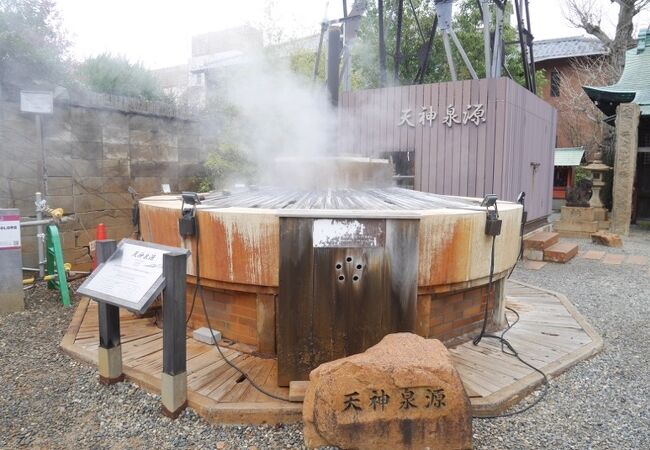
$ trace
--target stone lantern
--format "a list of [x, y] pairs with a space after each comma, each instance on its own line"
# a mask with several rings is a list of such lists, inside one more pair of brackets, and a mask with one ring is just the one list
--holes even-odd
[[611, 168], [602, 162], [600, 153], [596, 153], [595, 158], [592, 162], [585, 167], [586, 170], [590, 171], [592, 178], [592, 195], [589, 203], [590, 207], [597, 208], [602, 208], [604, 207], [600, 199], [600, 192], [605, 183], [603, 175], [611, 170]]

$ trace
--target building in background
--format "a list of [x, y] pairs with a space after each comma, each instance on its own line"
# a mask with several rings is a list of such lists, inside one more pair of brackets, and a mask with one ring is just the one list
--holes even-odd
[[[585, 86], [584, 90], [591, 100], [605, 115], [605, 122], [617, 128], [617, 135], [621, 137], [616, 144], [616, 161], [614, 169], [614, 210], [618, 208], [625, 221], [650, 223], [650, 27], [640, 30], [636, 46], [626, 52], [624, 71], [616, 83], [603, 86]], [[634, 103], [638, 106], [638, 117], [619, 116], [619, 104]], [[620, 130], [628, 130], [621, 134]]]
[[594, 129], [601, 129], [600, 117], [591, 118], [586, 114], [577, 112], [582, 109], [590, 107], [590, 102], [582, 90], [582, 86], [604, 74], [585, 73], [591, 67], [598, 67], [597, 60], [608, 52], [600, 41], [594, 38], [576, 36], [572, 37], [534, 41], [535, 67], [544, 71], [546, 80], [541, 93], [542, 98], [557, 109], [558, 113], [556, 148], [584, 146], [587, 153], [595, 151], [595, 145], [600, 137], [595, 135]]
[[207, 88], [214, 73], [241, 64], [254, 53], [260, 51], [263, 47], [263, 38], [261, 30], [248, 26], [241, 26], [235, 28], [197, 35], [192, 37], [191, 56], [186, 64], [154, 70], [153, 72], [160, 82], [165, 92], [174, 96], [183, 103], [197, 107], [205, 106]]
[[556, 148], [554, 155], [554, 170], [553, 193], [553, 199], [552, 206], [554, 210], [558, 210], [565, 205], [565, 201], [568, 188], [574, 187], [576, 183], [576, 170], [582, 163], [584, 155], [584, 148], [580, 147], [571, 147], [569, 148]]

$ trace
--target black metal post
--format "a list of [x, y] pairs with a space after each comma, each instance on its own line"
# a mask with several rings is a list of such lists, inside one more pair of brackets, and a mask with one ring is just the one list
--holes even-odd
[[403, 13], [403, 0], [398, 0], [397, 22], [396, 39], [395, 59], [394, 64], [394, 83], [399, 86], [399, 71], [402, 57], [401, 52], [401, 37], [402, 33]]
[[424, 49], [424, 54], [420, 54], [420, 66], [416, 75], [414, 82], [417, 84], [422, 84], [428, 67], [429, 56], [433, 45], [433, 41], [437, 30], [438, 19], [437, 14], [434, 19], [429, 37]]
[[187, 254], [183, 253], [167, 253], [163, 255], [163, 275], [166, 284], [163, 293], [163, 370], [161, 381], [162, 413], [175, 419], [187, 405], [186, 341], [185, 309], [186, 293], [186, 276]]
[[384, 20], [384, 4], [383, 0], [378, 0], [378, 15], [379, 37], [379, 52], [380, 74], [380, 87], [385, 87], [387, 79], [386, 68], [386, 48], [385, 43]]
[[[99, 361], [99, 379], [102, 384], [110, 385], [119, 382], [123, 380], [121, 351], [119, 307], [98, 301], [99, 338], [100, 338], [98, 353]], [[115, 251], [117, 247], [116, 240], [100, 240], [96, 242], [96, 254], [98, 265], [108, 260]]]
[[337, 106], [338, 104], [340, 82], [339, 71], [342, 50], [341, 31], [342, 31], [340, 26], [330, 26], [328, 34], [328, 45], [327, 78], [327, 84], [331, 102], [333, 106]]

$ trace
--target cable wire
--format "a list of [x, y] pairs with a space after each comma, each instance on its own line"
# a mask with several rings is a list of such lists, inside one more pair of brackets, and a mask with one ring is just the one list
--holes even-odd
[[514, 357], [523, 364], [540, 374], [543, 378], [543, 391], [532, 403], [521, 409], [511, 412], [502, 414], [486, 416], [474, 416], [474, 418], [481, 419], [490, 419], [508, 417], [520, 414], [530, 409], [539, 403], [546, 395], [550, 387], [549, 380], [547, 376], [544, 372], [523, 359], [509, 341], [504, 338], [505, 334], [515, 325], [519, 322], [520, 317], [517, 311], [509, 307], [505, 308], [516, 315], [516, 320], [511, 324], [506, 320], [508, 323], [507, 328], [502, 332], [500, 336], [492, 334], [486, 332], [487, 323], [490, 300], [493, 299], [493, 281], [495, 253], [495, 242], [496, 236], [493, 236], [491, 252], [490, 270], [488, 286], [488, 292], [482, 328], [481, 332], [473, 341], [473, 345], [478, 345], [483, 338], [497, 339], [501, 345], [501, 351], [506, 354]]
[[225, 356], [219, 345], [211, 325], [206, 305], [203, 294], [203, 290], [200, 281], [200, 268], [199, 264], [200, 260], [199, 255], [199, 231], [198, 220], [196, 220], [196, 234], [196, 282], [192, 298], [192, 302], [189, 314], [186, 319], [186, 325], [187, 325], [193, 313], [195, 304], [196, 297], [198, 292], [204, 314], [206, 319], [207, 325], [211, 335], [213, 344], [217, 349], [224, 362], [241, 374], [244, 378], [248, 380], [251, 386], [263, 394], [274, 399], [287, 402], [290, 402], [290, 400], [267, 391], [252, 380], [250, 376]]

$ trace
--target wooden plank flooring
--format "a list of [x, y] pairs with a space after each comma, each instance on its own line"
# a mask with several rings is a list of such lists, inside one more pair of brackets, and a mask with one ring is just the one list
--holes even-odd
[[[602, 340], [568, 301], [561, 295], [509, 280], [507, 287], [507, 305], [518, 311], [521, 320], [505, 335], [522, 357], [551, 376], [556, 375], [577, 362], [594, 354], [602, 347]], [[248, 380], [243, 380], [239, 373], [224, 361], [213, 346], [194, 341], [188, 334], [187, 346], [188, 399], [190, 406], [210, 420], [222, 423], [273, 423], [298, 421], [301, 417], [302, 404], [285, 402], [271, 398], [254, 389]], [[472, 403], [475, 415], [486, 415], [498, 413], [512, 404], [541, 383], [541, 376], [511, 356], [504, 354], [498, 341], [484, 338], [478, 347], [469, 342], [450, 348], [451, 355]], [[162, 331], [147, 318], [138, 318], [122, 309], [120, 313], [123, 365], [125, 375], [134, 382], [154, 392], [159, 392], [162, 366]], [[79, 306], [60, 347], [73, 356], [96, 365], [98, 343], [97, 304], [84, 299]], [[230, 348], [223, 348], [224, 356], [249, 374], [256, 383], [275, 395], [288, 399], [290, 389], [277, 386], [277, 359], [265, 359]], [[509, 320], [514, 319], [514, 314], [508, 313]]]
[[[508, 281], [506, 288], [507, 306], [517, 311], [520, 316], [518, 323], [509, 330], [505, 336], [522, 358], [551, 377], [557, 375], [578, 362], [591, 356], [602, 348], [602, 340], [565, 297], [559, 294], [514, 281]], [[449, 349], [453, 360], [472, 403], [474, 415], [488, 415], [497, 414], [513, 404], [542, 383], [542, 376], [513, 357], [503, 353], [499, 341], [494, 339], [484, 339], [476, 346], [470, 341]], [[514, 321], [515, 315], [507, 310], [508, 320]]]

